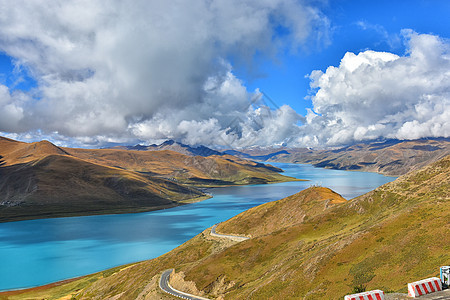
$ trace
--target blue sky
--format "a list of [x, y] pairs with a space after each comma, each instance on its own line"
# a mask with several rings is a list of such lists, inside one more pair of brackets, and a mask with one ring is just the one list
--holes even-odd
[[2, 1], [3, 12], [0, 16], [0, 135], [27, 141], [48, 139], [60, 145], [88, 147], [99, 147], [116, 144], [152, 143], [172, 139], [193, 145], [200, 144], [225, 147], [271, 146], [284, 145], [303, 147], [335, 147], [369, 140], [393, 138], [404, 139], [450, 136], [450, 45], [450, 1], [360, 1], [232, 0], [194, 1], [141, 1], [128, 3], [121, 1], [57, 1], [50, 3], [43, 1]]
[[[279, 62], [267, 61], [261, 65], [261, 72], [266, 77], [256, 78], [247, 78], [246, 72], [242, 70], [242, 78], [246, 78], [246, 84], [251, 89], [259, 88], [269, 95], [279, 105], [288, 104], [301, 114], [306, 114], [306, 108], [312, 107], [311, 101], [304, 99], [308, 94], [310, 80], [305, 77], [315, 70], [321, 70], [325, 71], [328, 66], [337, 66], [346, 52], [358, 53], [368, 49], [379, 51], [386, 51], [401, 55], [405, 53], [405, 46], [401, 33], [401, 29], [412, 29], [419, 33], [427, 33], [436, 34], [445, 38], [450, 38], [450, 1], [442, 0], [389, 1], [383, 0], [376, 1], [334, 0], [320, 6], [324, 14], [329, 18], [331, 26], [330, 40], [328, 45], [323, 45], [293, 54], [289, 53], [284, 53], [278, 57]], [[239, 69], [236, 74], [241, 74]]]

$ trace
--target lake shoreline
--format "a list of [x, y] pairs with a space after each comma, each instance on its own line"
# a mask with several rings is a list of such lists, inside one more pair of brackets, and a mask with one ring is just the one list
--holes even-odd
[[[57, 218], [83, 217], [86, 216], [111, 215], [140, 213], [149, 212], [168, 209], [177, 207], [188, 204], [200, 202], [211, 198], [211, 195], [206, 194], [205, 196], [196, 197], [184, 200], [175, 201], [171, 204], [165, 205], [146, 207], [139, 207], [119, 208], [84, 211], [73, 211], [57, 213], [43, 213], [39, 215], [13, 215], [9, 216], [2, 212], [2, 208], [0, 206], [0, 224], [4, 223], [26, 221], [33, 220]], [[225, 187], [248, 186], [259, 183], [249, 183], [247, 184], [214, 185], [193, 186], [202, 191], [205, 189], [221, 188]], [[262, 184], [274, 184], [286, 182], [301, 181], [307, 181], [306, 179], [302, 179], [286, 176], [285, 180], [270, 181]]]

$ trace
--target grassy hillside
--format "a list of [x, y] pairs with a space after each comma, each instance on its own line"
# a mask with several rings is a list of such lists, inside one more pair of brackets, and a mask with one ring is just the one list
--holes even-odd
[[[346, 203], [338, 204], [302, 221], [297, 224], [239, 244], [186, 269], [186, 279], [196, 282], [199, 289], [208, 291], [208, 287], [220, 276], [224, 276], [230, 281], [235, 281], [235, 288], [229, 289], [226, 294], [232, 299], [251, 297], [255, 299], [272, 297], [285, 299], [303, 297], [310, 299], [337, 299], [350, 292], [357, 286], [365, 286], [369, 289], [378, 288], [386, 290], [405, 291], [407, 282], [435, 275], [439, 266], [449, 261], [450, 240], [448, 233], [450, 226], [448, 222], [450, 193], [450, 156], [447, 157], [425, 168], [402, 177], [371, 192]], [[259, 221], [264, 224], [272, 222], [269, 215]], [[239, 234], [238, 226], [233, 226], [233, 233]], [[225, 222], [223, 232], [228, 228]]]
[[299, 223], [319, 214], [323, 213], [323, 211], [337, 204], [348, 202], [341, 196], [328, 188], [320, 187], [315, 188], [311, 188], [278, 201], [270, 202], [250, 209], [225, 222], [218, 225], [216, 231], [219, 233], [232, 233], [238, 235], [253, 237], [263, 236]]
[[172, 251], [156, 259], [118, 268], [93, 275], [59, 286], [4, 294], [0, 293], [0, 297], [11, 299], [31, 299], [44, 296], [50, 299], [57, 299], [66, 296], [76, 299], [104, 299], [110, 297], [117, 299], [172, 299], [158, 291], [157, 282], [159, 274], [165, 269], [174, 267], [180, 279], [172, 284], [181, 289], [203, 293], [210, 298], [243, 299], [340, 299], [356, 287], [371, 289], [406, 292], [406, 283], [436, 275], [439, 267], [450, 262], [450, 246], [448, 217], [450, 213], [450, 155], [430, 165], [403, 176], [360, 197], [344, 202], [340, 196], [325, 188], [314, 187], [282, 200], [257, 207], [227, 221], [218, 228], [223, 233], [252, 235], [251, 239], [237, 243], [209, 236], [209, 229]]

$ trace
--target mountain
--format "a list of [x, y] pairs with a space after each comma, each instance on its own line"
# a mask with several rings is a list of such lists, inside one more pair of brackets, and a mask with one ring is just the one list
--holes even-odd
[[110, 149], [130, 150], [149, 151], [153, 151], [168, 150], [177, 152], [185, 155], [194, 156], [200, 156], [207, 157], [213, 155], [222, 155], [222, 152], [214, 150], [202, 145], [196, 147], [192, 147], [188, 145], [171, 140], [168, 140], [159, 145], [154, 144], [147, 146], [138, 144], [134, 146], [115, 146]]
[[228, 155], [223, 155], [219, 156], [213, 155], [208, 157], [196, 156], [187, 156], [177, 152], [167, 150], [157, 151], [147, 151], [104, 149], [80, 149], [66, 148], [67, 152], [74, 156], [90, 162], [106, 166], [122, 168], [152, 175], [159, 176], [182, 183], [200, 187], [213, 187], [229, 185], [236, 185], [278, 182], [297, 179], [278, 174], [283, 170], [272, 166], [242, 159]]
[[27, 163], [17, 164], [0, 168], [0, 222], [8, 221], [63, 216], [67, 216], [146, 211], [171, 207], [178, 205], [185, 201], [200, 200], [209, 197], [199, 190], [180, 185], [172, 181], [165, 179], [114, 168], [97, 165], [67, 155], [48, 155], [41, 159]]
[[264, 151], [253, 149], [248, 149], [243, 151], [245, 151], [246, 152], [235, 150], [225, 150], [224, 153], [248, 159], [263, 161], [266, 161], [274, 157], [284, 154], [290, 154], [290, 152], [285, 149], [281, 150], [277, 150], [269, 149]]
[[305, 148], [300, 148], [290, 149], [286, 148], [278, 149], [247, 149], [231, 152], [235, 155], [243, 158], [271, 162], [302, 163], [311, 164], [317, 167], [345, 170], [350, 170], [376, 172], [387, 175], [398, 176], [419, 168], [450, 154], [450, 139], [446, 138], [437, 138], [435, 139], [424, 139], [408, 141], [390, 140], [379, 142], [373, 142], [363, 143], [332, 150], [316, 150]]
[[227, 155], [206, 157], [185, 155], [171, 151], [146, 151], [103, 149], [82, 149], [58, 147], [47, 141], [32, 143], [24, 143], [5, 138], [0, 138], [0, 222], [27, 219], [64, 216], [148, 211], [180, 205], [189, 201], [197, 201], [210, 197], [197, 188], [230, 185], [240, 185], [258, 183], [267, 183], [296, 180], [279, 174], [282, 170], [272, 166], [245, 160]]
[[341, 299], [355, 289], [381, 289], [387, 292], [406, 292], [406, 283], [436, 275], [438, 267], [450, 261], [450, 242], [448, 217], [450, 213], [450, 155], [438, 161], [407, 174], [366, 194], [348, 201], [327, 188], [313, 187], [289, 197], [253, 208], [219, 225], [216, 231], [226, 234], [245, 235], [252, 238], [241, 242], [211, 236], [208, 229], [172, 251], [155, 259], [112, 269], [71, 281], [23, 291], [0, 293], [0, 297], [11, 299], [37, 298], [112, 299], [173, 299], [158, 288], [159, 277], [165, 269], [174, 268], [177, 272], [171, 275], [171, 285], [177, 289], [215, 299]]

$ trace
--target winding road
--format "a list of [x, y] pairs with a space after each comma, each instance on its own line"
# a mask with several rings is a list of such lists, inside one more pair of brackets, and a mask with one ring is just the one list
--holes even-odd
[[162, 273], [159, 284], [160, 288], [165, 292], [179, 298], [193, 300], [208, 300], [210, 299], [198, 296], [193, 295], [179, 291], [171, 287], [169, 282], [170, 276], [170, 275], [173, 271], [173, 269], [168, 269]]
[[[210, 300], [206, 298], [190, 294], [177, 290], [170, 286], [169, 279], [170, 281], [170, 275], [174, 269], [168, 269], [163, 272], [160, 279], [159, 283], [159, 287], [165, 292], [179, 298], [193, 300]], [[246, 237], [231, 235], [218, 234], [215, 230], [218, 224], [215, 224], [211, 229], [210, 235], [213, 236], [223, 238], [227, 238], [237, 242], [239, 242], [250, 239]]]
[[250, 239], [247, 237], [233, 235], [229, 235], [219, 234], [215, 231], [218, 224], [216, 224], [212, 227], [211, 232], [211, 236], [219, 237], [223, 238], [227, 238], [236, 241], [242, 241]]

